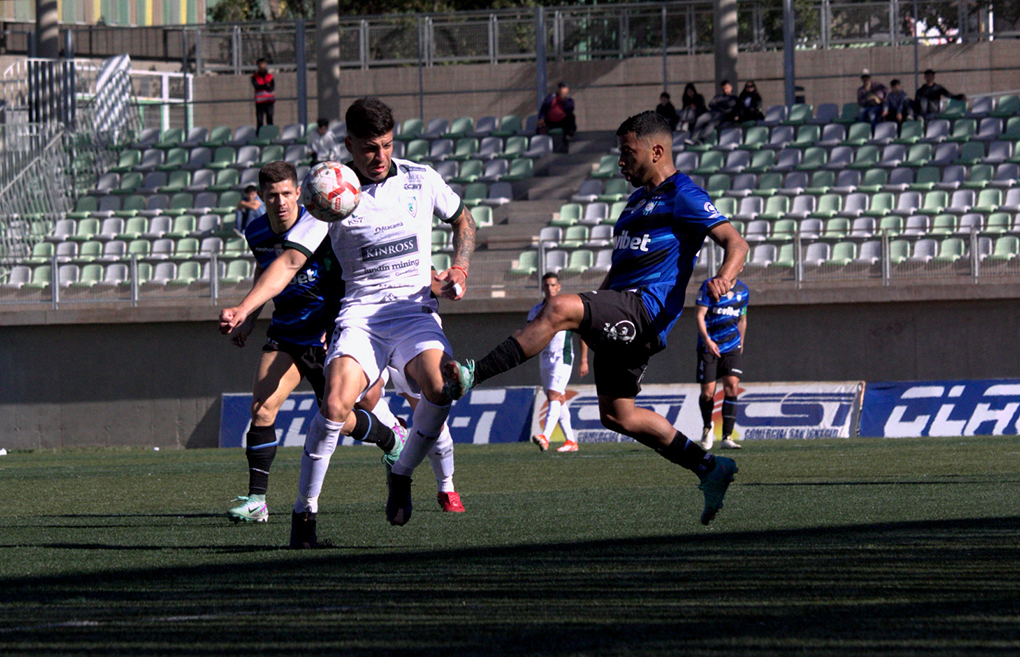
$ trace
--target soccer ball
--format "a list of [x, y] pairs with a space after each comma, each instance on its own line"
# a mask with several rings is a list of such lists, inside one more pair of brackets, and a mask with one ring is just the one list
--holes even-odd
[[302, 183], [300, 201], [311, 215], [324, 222], [335, 222], [345, 219], [356, 209], [360, 200], [360, 182], [355, 172], [349, 167], [335, 161], [327, 161], [315, 165], [309, 170]]

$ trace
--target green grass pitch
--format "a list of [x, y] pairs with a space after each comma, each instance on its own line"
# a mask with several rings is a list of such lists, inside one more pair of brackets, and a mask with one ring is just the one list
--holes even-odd
[[16, 452], [0, 458], [0, 654], [5, 655], [608, 655], [1020, 655], [1020, 437], [995, 438], [754, 442], [735, 455], [741, 470], [716, 521], [707, 529], [698, 523], [702, 502], [694, 477], [635, 444], [584, 445], [578, 454], [539, 453], [532, 445], [457, 446], [457, 484], [468, 513], [440, 513], [430, 467], [424, 462], [414, 478], [414, 515], [407, 527], [391, 528], [384, 519], [385, 475], [374, 448], [340, 448], [334, 457], [321, 501], [319, 535], [336, 543], [334, 549], [300, 552], [285, 549], [301, 451], [282, 449], [274, 466], [268, 524], [233, 526], [222, 515], [234, 496], [244, 492], [247, 474], [241, 450], [150, 451], [122, 449]]

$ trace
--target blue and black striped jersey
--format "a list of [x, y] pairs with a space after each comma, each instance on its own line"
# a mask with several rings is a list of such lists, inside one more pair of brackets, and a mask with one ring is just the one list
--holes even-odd
[[[707, 279], [701, 285], [695, 302], [697, 306], [703, 306], [707, 308], [705, 323], [708, 334], [711, 340], [716, 343], [721, 353], [728, 353], [738, 349], [741, 344], [741, 337], [738, 326], [741, 317], [746, 314], [749, 297], [749, 291], [746, 285], [741, 281], [737, 280], [729, 292], [717, 301], [713, 301], [707, 293]], [[698, 341], [698, 350], [704, 350], [704, 342], [699, 332]]]
[[247, 242], [260, 268], [264, 270], [286, 249], [297, 249], [307, 256], [308, 260], [283, 291], [274, 298], [274, 310], [267, 335], [271, 339], [292, 344], [313, 346], [323, 344], [322, 335], [332, 333], [344, 291], [341, 270], [327, 235], [329, 226], [314, 218], [302, 206], [298, 220], [286, 233], [276, 234], [271, 228], [267, 215], [263, 214], [251, 221], [245, 229]]
[[666, 337], [682, 312], [686, 288], [697, 260], [697, 255], [709, 230], [714, 226], [727, 220], [713, 205], [708, 194], [683, 173], [677, 172], [652, 191], [641, 189], [633, 193], [614, 228], [614, 247], [607, 288], [617, 290], [639, 290], [658, 336], [660, 349], [665, 347]]

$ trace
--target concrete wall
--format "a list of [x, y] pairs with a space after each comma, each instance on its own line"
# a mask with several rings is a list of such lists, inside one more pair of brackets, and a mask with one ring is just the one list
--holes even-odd
[[[561, 79], [568, 81], [577, 104], [578, 123], [581, 130], [615, 130], [622, 120], [640, 109], [655, 107], [663, 84], [661, 59], [649, 57], [587, 62], [549, 63], [548, 78], [551, 86]], [[424, 118], [535, 113], [534, 64], [435, 66], [423, 72]], [[914, 49], [910, 47], [881, 47], [868, 49], [800, 50], [796, 57], [797, 82], [805, 87], [806, 101], [813, 104], [854, 102], [861, 69], [868, 68], [876, 79], [887, 84], [892, 77], [898, 77], [913, 96]], [[920, 47], [920, 69], [933, 68], [938, 72], [938, 80], [954, 93], [979, 94], [1020, 90], [1020, 41], [1007, 39], [990, 42]], [[383, 96], [401, 119], [419, 116], [419, 79], [417, 67], [341, 71], [340, 85], [343, 111], [353, 98], [371, 94]], [[251, 85], [247, 76], [205, 76], [195, 81], [196, 124], [206, 126], [255, 124]], [[782, 52], [746, 53], [739, 54], [738, 70], [741, 80], [756, 79], [766, 106], [783, 103]], [[707, 100], [713, 95], [714, 62], [711, 55], [669, 57], [668, 64], [669, 90], [677, 102], [686, 82], [694, 82]], [[295, 74], [278, 74], [277, 94], [280, 99], [296, 97]], [[279, 100], [276, 121], [280, 125], [296, 121], [296, 100]], [[309, 121], [317, 116], [317, 87], [314, 73], [308, 76]]]
[[[214, 307], [174, 321], [157, 321], [152, 314], [109, 316], [106, 323], [90, 323], [67, 313], [44, 322], [0, 325], [0, 447], [15, 449], [92, 445], [154, 445], [183, 448], [216, 446], [221, 392], [249, 392], [264, 323], [246, 349], [236, 349], [216, 332]], [[993, 292], [970, 299], [965, 288], [954, 298], [911, 300], [907, 290], [900, 301], [876, 301], [848, 295], [843, 303], [833, 303], [831, 290], [813, 294], [753, 292], [744, 365], [748, 381], [898, 380], [1015, 377], [1020, 373], [1020, 305], [1015, 285], [1007, 285], [1000, 296]], [[456, 355], [479, 358], [525, 322], [524, 304], [511, 312], [445, 313], [444, 322]], [[694, 380], [696, 331], [691, 311], [686, 312], [671, 335], [668, 349], [654, 358], [644, 380], [648, 383], [688, 382]], [[493, 380], [491, 385], [535, 385], [539, 379], [535, 360]]]

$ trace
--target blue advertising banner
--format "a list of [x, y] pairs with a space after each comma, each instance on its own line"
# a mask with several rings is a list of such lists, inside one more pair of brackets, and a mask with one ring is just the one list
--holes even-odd
[[[463, 399], [453, 405], [448, 423], [455, 442], [476, 444], [527, 441], [535, 395], [534, 387], [511, 387], [507, 388], [484, 388], [472, 391]], [[291, 395], [281, 408], [276, 420], [277, 433], [282, 446], [300, 446], [304, 444], [307, 429], [318, 409], [312, 392], [296, 392]], [[219, 447], [243, 447], [250, 422], [251, 393], [237, 394], [229, 393], [222, 396]], [[388, 390], [381, 401], [389, 403], [394, 415], [410, 420], [411, 410], [406, 400]], [[355, 444], [351, 438], [344, 438], [343, 445]]]
[[908, 437], [998, 435], [1016, 435], [1020, 429], [1020, 379], [997, 379], [993, 380], [905, 382], [879, 382], [866, 384], [861, 415], [859, 434], [863, 437]]

